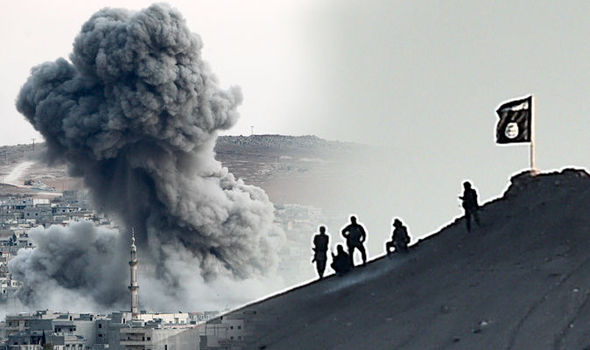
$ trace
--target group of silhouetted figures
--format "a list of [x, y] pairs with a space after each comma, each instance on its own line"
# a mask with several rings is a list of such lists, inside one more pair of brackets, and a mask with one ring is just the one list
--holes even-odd
[[[331, 253], [332, 259], [331, 268], [339, 275], [343, 275], [350, 271], [354, 266], [353, 253], [358, 249], [361, 254], [363, 265], [366, 265], [367, 259], [366, 250], [364, 246], [367, 236], [367, 234], [363, 226], [358, 223], [356, 216], [351, 216], [349, 224], [340, 231], [346, 242], [347, 250], [346, 252], [342, 244], [338, 244], [336, 248], [336, 254]], [[319, 233], [314, 236], [313, 241], [313, 249], [314, 255], [312, 263], [316, 262], [316, 268], [320, 279], [322, 279], [325, 271], [328, 257], [329, 236], [327, 235], [325, 226], [319, 226]], [[465, 219], [467, 231], [471, 232], [471, 222], [472, 217], [478, 226], [480, 225], [478, 212], [479, 208], [477, 193], [472, 187], [470, 183], [467, 181], [463, 183], [463, 195], [458, 197], [462, 202], [462, 206], [465, 212]], [[406, 227], [399, 218], [395, 218], [393, 222], [392, 240], [385, 243], [385, 250], [388, 255], [396, 252], [404, 254], [408, 252], [408, 245], [411, 240]]]

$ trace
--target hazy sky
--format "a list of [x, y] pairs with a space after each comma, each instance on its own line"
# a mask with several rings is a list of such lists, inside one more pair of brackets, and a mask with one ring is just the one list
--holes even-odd
[[[590, 44], [590, 2], [582, 1], [320, 1], [316, 0], [240, 1], [197, 1], [168, 1], [184, 14], [190, 28], [201, 36], [205, 46], [203, 55], [219, 78], [222, 86], [238, 85], [243, 88], [244, 102], [240, 109], [241, 119], [230, 134], [249, 134], [253, 124], [255, 133], [314, 134], [325, 138], [382, 145], [392, 150], [375, 171], [374, 189], [392, 201], [373, 204], [392, 207], [391, 212], [404, 218], [414, 230], [423, 233], [433, 229], [461, 211], [456, 198], [463, 178], [472, 179], [484, 199], [502, 192], [509, 175], [528, 166], [528, 148], [524, 146], [499, 147], [494, 144], [495, 109], [503, 100], [532, 93], [536, 95], [537, 125], [537, 158], [540, 169], [560, 168], [567, 165], [587, 166], [589, 161], [587, 129], [590, 119]], [[0, 36], [4, 49], [1, 57], [0, 112], [1, 117], [0, 144], [25, 143], [38, 136], [14, 107], [14, 100], [31, 67], [42, 62], [69, 55], [72, 43], [82, 24], [97, 10], [105, 6], [137, 9], [149, 6], [149, 1], [20, 1], [6, 3], [0, 13]]]

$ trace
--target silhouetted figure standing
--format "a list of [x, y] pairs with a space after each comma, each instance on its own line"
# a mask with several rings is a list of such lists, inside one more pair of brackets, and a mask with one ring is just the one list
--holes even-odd
[[394, 248], [396, 252], [404, 253], [408, 251], [408, 244], [411, 240], [407, 231], [407, 227], [397, 218], [394, 220], [393, 227], [394, 227], [392, 235], [392, 241], [386, 242], [386, 250], [387, 254], [390, 254], [392, 249]]
[[341, 232], [343, 236], [346, 240], [348, 251], [350, 258], [350, 263], [351, 267], [354, 267], [354, 263], [353, 258], [354, 249], [358, 249], [361, 253], [363, 262], [363, 265], [366, 264], [366, 252], [363, 243], [366, 239], [366, 233], [364, 229], [361, 225], [356, 222], [356, 217], [351, 215], [350, 219], [351, 223], [343, 229]]
[[470, 232], [471, 230], [471, 217], [473, 217], [477, 225], [480, 226], [479, 216], [478, 214], [479, 206], [478, 202], [477, 193], [472, 187], [471, 183], [466, 180], [463, 184], [464, 190], [463, 195], [459, 197], [462, 201], [462, 206], [465, 211], [465, 216], [467, 231]]
[[324, 278], [323, 277], [326, 266], [328, 245], [329, 243], [329, 237], [326, 233], [326, 228], [323, 226], [319, 226], [319, 234], [315, 235], [313, 239], [313, 245], [314, 257], [312, 261], [316, 263], [316, 268], [320, 279]]
[[333, 261], [331, 266], [338, 275], [342, 275], [350, 271], [352, 267], [350, 263], [350, 258], [348, 254], [344, 250], [343, 246], [339, 244], [337, 247], [337, 255], [332, 254]]

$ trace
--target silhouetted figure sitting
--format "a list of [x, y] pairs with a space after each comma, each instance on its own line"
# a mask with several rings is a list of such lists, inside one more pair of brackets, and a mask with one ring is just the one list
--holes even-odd
[[319, 234], [315, 235], [313, 239], [313, 243], [314, 247], [312, 248], [314, 252], [314, 257], [312, 261], [316, 263], [316, 268], [320, 279], [322, 279], [324, 274], [327, 258], [327, 253], [329, 241], [329, 237], [326, 233], [326, 228], [323, 226], [319, 226]]
[[355, 248], [361, 252], [363, 263], [363, 265], [366, 264], [366, 252], [363, 243], [366, 239], [366, 233], [364, 229], [361, 225], [357, 223], [355, 216], [351, 216], [350, 219], [351, 223], [343, 229], [341, 232], [343, 236], [346, 240], [348, 251], [350, 258], [350, 265], [354, 267], [353, 255]]
[[463, 195], [459, 197], [462, 201], [462, 207], [464, 208], [467, 231], [470, 232], [471, 230], [471, 217], [473, 217], [477, 225], [480, 226], [479, 216], [478, 214], [479, 206], [478, 202], [477, 193], [470, 183], [471, 182], [465, 181], [463, 184], [464, 190]]
[[338, 275], [342, 275], [350, 271], [352, 267], [350, 263], [350, 258], [348, 254], [344, 250], [343, 245], [337, 245], [337, 255], [332, 254], [333, 261], [331, 266]]
[[391, 249], [395, 249], [396, 252], [404, 253], [408, 251], [408, 244], [410, 241], [410, 237], [408, 233], [407, 228], [397, 217], [394, 221], [393, 226], [394, 227], [392, 235], [392, 241], [386, 242], [386, 250], [387, 254], [391, 254]]

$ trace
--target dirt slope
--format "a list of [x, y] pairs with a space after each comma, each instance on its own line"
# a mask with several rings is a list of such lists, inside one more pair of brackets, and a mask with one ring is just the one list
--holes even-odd
[[567, 170], [561, 173], [545, 174], [532, 178], [527, 173], [513, 177], [511, 185], [503, 197], [485, 205], [481, 213], [483, 227], [467, 234], [462, 218], [415, 246], [408, 255], [378, 259], [342, 278], [333, 277], [292, 290], [233, 312], [225, 317], [245, 319], [246, 342], [236, 344], [251, 349], [590, 349], [590, 177], [583, 171]]

